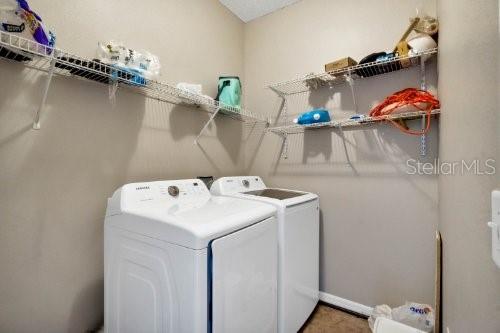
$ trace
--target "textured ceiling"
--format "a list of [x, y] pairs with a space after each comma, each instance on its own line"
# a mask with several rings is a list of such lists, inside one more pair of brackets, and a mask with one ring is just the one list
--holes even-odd
[[254, 19], [268, 14], [299, 1], [301, 0], [218, 0], [243, 21], [248, 22]]

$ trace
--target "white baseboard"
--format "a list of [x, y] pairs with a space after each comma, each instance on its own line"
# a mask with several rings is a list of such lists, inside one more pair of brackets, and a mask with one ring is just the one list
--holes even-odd
[[323, 292], [319, 292], [319, 299], [324, 302], [337, 307], [341, 308], [361, 314], [366, 316], [370, 316], [374, 308], [361, 304], [336, 296]]

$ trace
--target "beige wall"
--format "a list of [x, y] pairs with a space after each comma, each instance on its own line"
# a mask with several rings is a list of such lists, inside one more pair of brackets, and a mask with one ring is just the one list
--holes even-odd
[[[324, 292], [369, 306], [386, 303], [394, 306], [402, 304], [407, 300], [433, 303], [434, 261], [434, 234], [438, 221], [437, 176], [410, 176], [406, 174], [406, 159], [418, 158], [419, 138], [405, 135], [390, 126], [381, 125], [370, 129], [345, 132], [345, 146], [339, 132], [327, 130], [290, 137], [289, 159], [279, 159], [282, 140], [271, 133], [266, 134], [262, 142], [248, 145], [247, 164], [249, 173], [261, 175], [268, 185], [307, 190], [318, 193], [321, 199], [321, 239], [320, 288]], [[306, 0], [247, 24], [245, 28], [245, 65], [247, 105], [252, 109], [276, 116], [281, 101], [269, 90], [264, 89], [265, 84], [290, 79], [311, 72], [321, 72], [325, 63], [348, 55], [358, 60], [372, 52], [392, 49], [407, 26], [411, 15], [415, 15], [415, 8], [422, 3], [429, 14], [435, 13], [434, 1]], [[418, 87], [420, 77], [418, 70], [410, 70], [360, 81], [356, 88], [360, 112], [367, 112], [371, 105], [391, 93], [406, 87]], [[294, 114], [325, 105], [333, 111], [333, 116], [340, 118], [352, 113], [354, 108], [348, 87], [339, 87], [334, 90], [291, 98], [287, 112]], [[426, 160], [431, 161], [437, 157], [438, 127], [433, 126], [429, 139], [429, 150]], [[435, 91], [436, 81], [435, 61], [428, 71], [429, 88]], [[346, 150], [352, 166], [347, 163]]]
[[[40, 100], [44, 76], [1, 61], [0, 66], [0, 220], [0, 332], [83, 332], [100, 324], [103, 316], [103, 220], [107, 198], [118, 187], [126, 182], [195, 177], [199, 175], [236, 175], [244, 172], [240, 137], [245, 134], [241, 123], [221, 118], [201, 140], [199, 147], [193, 145], [194, 137], [208, 118], [207, 113], [194, 109], [173, 106], [119, 91], [115, 109], [109, 104], [107, 86], [70, 79], [56, 78], [51, 88], [40, 131], [31, 130], [32, 115]], [[218, 74], [242, 75], [243, 69], [243, 24], [215, 0], [123, 1], [74, 1], [34, 0], [29, 3], [57, 33], [59, 47], [92, 58], [98, 40], [120, 39], [132, 48], [147, 49], [157, 54], [162, 62], [163, 80], [174, 83], [181, 81], [202, 83], [209, 95], [215, 95]]]
[[443, 292], [444, 310], [444, 328], [449, 327], [450, 333], [464, 333], [473, 332], [500, 333], [500, 271], [491, 260], [491, 232], [485, 223], [491, 219], [490, 195], [493, 188], [500, 187], [498, 172], [500, 158], [499, 149], [500, 138], [499, 113], [499, 79], [497, 70], [499, 65], [498, 0], [472, 1], [439, 0], [438, 13], [440, 21], [440, 67], [439, 88], [443, 112], [441, 127], [440, 155], [443, 161], [478, 160], [485, 161], [491, 158], [496, 158], [497, 175], [479, 176], [469, 173], [452, 176], [441, 176], [439, 180], [440, 200], [440, 224], [444, 245], [444, 288]]
[[[418, 141], [384, 125], [365, 130], [345, 132], [345, 143], [334, 130], [290, 138], [289, 160], [279, 160], [281, 140], [271, 134], [261, 135], [263, 129], [220, 118], [197, 147], [191, 143], [209, 115], [194, 109], [173, 106], [119, 91], [115, 108], [110, 105], [105, 86], [63, 78], [54, 79], [40, 131], [31, 130], [32, 115], [40, 100], [45, 76], [0, 62], [0, 212], [0, 332], [81, 332], [102, 322], [102, 221], [107, 197], [124, 182], [215, 175], [259, 174], [271, 185], [309, 190], [321, 195], [321, 289], [328, 293], [371, 306], [381, 303], [398, 305], [407, 300], [433, 303], [434, 234], [440, 213], [445, 246], [445, 321], [452, 332], [469, 332], [481, 326], [483, 332], [498, 332], [499, 276], [489, 257], [489, 235], [484, 223], [489, 219], [489, 192], [499, 178], [442, 177], [438, 208], [438, 179], [434, 176], [407, 176], [405, 161], [418, 156]], [[57, 33], [60, 47], [92, 58], [97, 40], [119, 39], [134, 48], [146, 48], [159, 55], [163, 66], [163, 80], [203, 83], [206, 93], [214, 96], [218, 74], [245, 74], [244, 89], [247, 105], [254, 111], [276, 116], [280, 100], [263, 85], [322, 69], [323, 63], [348, 55], [358, 60], [371, 51], [390, 50], [418, 5], [434, 14], [434, 1], [307, 0], [257, 20], [245, 26], [215, 0], [150, 1], [150, 7], [139, 6], [137, 1], [67, 1], [31, 0], [31, 5]], [[441, 153], [444, 159], [481, 158], [493, 155], [500, 130], [495, 131], [491, 96], [498, 96], [498, 82], [488, 76], [494, 59], [486, 56], [491, 34], [481, 39], [498, 10], [492, 0], [485, 1], [482, 7], [463, 1], [440, 0], [440, 17], [442, 25], [440, 93], [443, 104]], [[419, 83], [418, 71], [412, 70], [361, 81], [356, 88], [361, 112], [391, 92]], [[349, 90], [344, 86], [335, 91], [290, 99], [289, 113], [298, 113], [312, 106], [328, 106], [338, 118], [354, 112]], [[429, 138], [428, 162], [438, 155], [438, 129], [435, 124]], [[427, 73], [431, 90], [436, 88], [435, 61]], [[463, 25], [464, 13], [473, 13]], [[465, 48], [470, 51], [457, 58]], [[461, 44], [463, 36], [470, 42]]]

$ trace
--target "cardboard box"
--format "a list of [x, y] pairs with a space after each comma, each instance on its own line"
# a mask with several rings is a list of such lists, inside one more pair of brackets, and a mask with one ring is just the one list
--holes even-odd
[[348, 67], [356, 65], [358, 63], [350, 57], [346, 57], [333, 62], [329, 63], [325, 65], [325, 72], [329, 72], [348, 68]]

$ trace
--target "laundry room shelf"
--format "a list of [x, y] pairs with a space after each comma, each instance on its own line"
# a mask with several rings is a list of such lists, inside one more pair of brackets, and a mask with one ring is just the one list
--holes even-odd
[[148, 80], [139, 77], [133, 73], [101, 62], [74, 55], [59, 49], [45, 46], [30, 40], [0, 31], [0, 59], [20, 63], [28, 68], [48, 73], [44, 97], [39, 110], [35, 116], [34, 128], [39, 128], [39, 120], [40, 112], [43, 107], [50, 84], [52, 75], [67, 76], [109, 85], [114, 85], [151, 98], [174, 104], [198, 107], [215, 115], [219, 113], [241, 121], [250, 122], [263, 122], [268, 123], [268, 119], [263, 116], [244, 109], [237, 108], [218, 102], [211, 98], [179, 89], [171, 84]]
[[372, 62], [354, 66], [329, 72], [308, 75], [292, 80], [268, 85], [269, 88], [281, 97], [285, 97], [291, 95], [308, 92], [312, 90], [331, 87], [344, 84], [348, 84], [353, 81], [381, 75], [400, 70], [418, 66], [429, 58], [436, 55], [438, 51], [436, 47], [416, 54], [412, 56], [399, 56], [383, 61]]
[[[297, 124], [283, 126], [269, 127], [267, 131], [283, 136], [294, 134], [298, 134], [313, 130], [333, 128], [349, 129], [353, 130], [362, 127], [371, 125], [389, 120], [410, 120], [421, 119], [426, 116], [427, 113], [423, 111], [417, 111], [413, 112], [409, 112], [377, 117], [367, 117], [362, 120], [356, 120], [348, 119], [308, 125], [295, 125]], [[440, 113], [440, 109], [435, 109], [430, 113], [434, 116], [438, 116]]]

